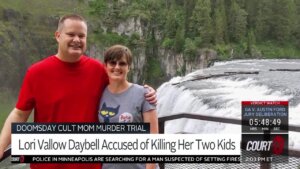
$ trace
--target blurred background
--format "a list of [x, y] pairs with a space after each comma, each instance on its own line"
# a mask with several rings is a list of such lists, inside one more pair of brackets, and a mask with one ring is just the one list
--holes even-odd
[[[57, 46], [54, 35], [60, 16], [71, 13], [77, 13], [87, 18], [89, 30], [87, 55], [102, 60], [104, 50], [111, 45], [118, 44], [126, 45], [132, 50], [134, 57], [130, 80], [138, 84], [146, 83], [156, 88], [173, 78], [178, 76], [182, 77], [192, 72], [213, 66], [217, 62], [237, 60], [276, 59], [294, 59], [295, 63], [300, 57], [300, 0], [294, 0], [54, 0], [0, 0], [0, 127], [1, 129], [5, 119], [14, 106], [24, 74], [31, 64], [57, 52]], [[296, 108], [299, 102], [293, 102]], [[253, 61], [249, 61], [250, 64], [256, 65]], [[268, 66], [268, 61], [263, 63]], [[289, 63], [288, 60], [281, 63]]]

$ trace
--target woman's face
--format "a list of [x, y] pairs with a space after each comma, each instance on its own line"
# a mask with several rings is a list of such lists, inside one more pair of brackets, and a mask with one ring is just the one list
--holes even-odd
[[128, 72], [129, 72], [129, 66], [125, 57], [124, 55], [120, 60], [114, 61], [108, 61], [106, 65], [107, 73], [110, 80], [111, 81], [126, 81]]

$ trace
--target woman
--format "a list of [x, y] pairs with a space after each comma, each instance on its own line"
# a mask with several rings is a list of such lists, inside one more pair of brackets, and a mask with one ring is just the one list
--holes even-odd
[[[121, 45], [114, 45], [105, 51], [104, 56], [104, 61], [106, 66], [106, 70], [109, 78], [109, 84], [104, 91], [100, 104], [100, 107], [98, 116], [100, 122], [110, 123], [123, 122], [129, 123], [136, 122], [143, 122], [150, 123], [150, 133], [158, 133], [158, 121], [155, 106], [146, 101], [144, 95], [146, 92], [144, 87], [139, 85], [128, 82], [127, 77], [132, 61], [132, 54], [130, 50], [126, 47]], [[156, 169], [156, 164], [150, 164], [132, 163], [128, 164], [108, 163], [104, 163], [102, 167], [103, 169], [112, 168], [116, 169], [120, 168], [141, 169]]]

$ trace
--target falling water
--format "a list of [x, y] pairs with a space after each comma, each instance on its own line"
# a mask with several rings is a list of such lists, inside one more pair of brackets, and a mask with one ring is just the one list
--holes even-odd
[[[217, 63], [212, 67], [194, 72], [183, 77], [175, 77], [168, 82], [161, 85], [158, 90], [158, 111], [159, 117], [182, 113], [186, 113], [206, 115], [236, 119], [241, 119], [241, 101], [289, 101], [289, 124], [300, 126], [300, 60], [236, 60], [238, 61], [221, 62]], [[179, 119], [167, 122], [166, 121], [165, 130], [166, 133], [179, 133], [183, 132], [188, 133], [241, 133], [241, 126], [237, 125], [189, 119]], [[293, 132], [289, 132], [289, 147], [300, 150], [300, 133]]]

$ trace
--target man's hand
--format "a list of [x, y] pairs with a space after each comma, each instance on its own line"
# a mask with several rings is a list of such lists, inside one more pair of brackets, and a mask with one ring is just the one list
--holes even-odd
[[0, 162], [4, 160], [9, 156], [11, 155], [11, 148], [10, 147], [8, 148], [4, 151], [5, 150], [0, 150]]
[[3, 126], [2, 131], [0, 137], [0, 159], [3, 157], [4, 153], [4, 152], [7, 148], [11, 142], [11, 124], [17, 122], [26, 122], [31, 112], [31, 110], [25, 111], [20, 110], [16, 108], [14, 108], [9, 115], [6, 120]]
[[150, 103], [156, 105], [157, 103], [156, 91], [150, 86], [146, 85], [143, 86], [148, 89], [148, 91], [145, 95], [146, 100]]

